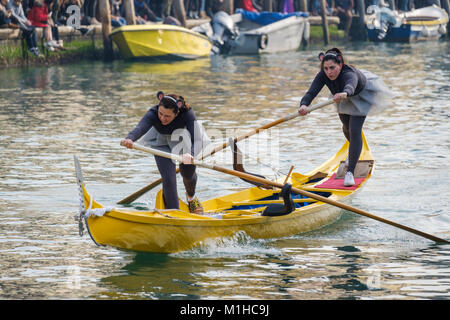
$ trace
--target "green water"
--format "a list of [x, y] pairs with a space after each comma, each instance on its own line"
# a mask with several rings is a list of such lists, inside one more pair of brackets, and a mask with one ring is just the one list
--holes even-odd
[[[101, 62], [0, 71], [0, 256], [0, 299], [425, 299], [450, 299], [450, 246], [444, 246], [355, 214], [345, 213], [339, 221], [320, 230], [280, 239], [254, 240], [241, 233], [226, 239], [211, 240], [192, 250], [170, 255], [127, 252], [108, 247], [97, 247], [88, 236], [79, 237], [75, 217], [79, 203], [72, 155], [78, 154], [88, 189], [103, 205], [111, 205], [159, 177], [154, 161], [147, 155], [120, 147], [119, 142], [137, 123], [148, 108], [156, 104], [156, 91], [181, 93], [192, 106], [204, 126], [218, 143], [239, 130], [247, 131], [296, 111], [298, 103], [318, 69], [317, 54], [321, 47], [302, 51], [259, 56], [215, 57], [205, 60], [159, 64], [116, 62], [110, 64]], [[450, 43], [442, 41], [410, 44], [353, 44], [343, 48], [350, 63], [380, 75], [395, 94], [394, 104], [381, 115], [367, 119], [364, 129], [376, 161], [373, 177], [353, 201], [352, 205], [380, 216], [444, 238], [450, 238], [450, 224], [448, 191], [450, 147]], [[243, 149], [285, 173], [294, 164], [296, 171], [306, 173], [333, 155], [344, 142], [339, 120], [330, 106], [309, 115], [306, 119], [293, 121], [242, 143]], [[197, 194], [201, 200], [222, 195], [247, 187], [241, 180], [198, 168], [199, 178]], [[248, 159], [246, 169], [276, 179], [273, 169]], [[139, 205], [153, 207], [156, 189], [139, 199]], [[227, 151], [214, 156], [219, 164], [230, 165], [231, 154]], [[185, 196], [179, 177], [180, 195]], [[320, 97], [329, 97], [325, 88]]]

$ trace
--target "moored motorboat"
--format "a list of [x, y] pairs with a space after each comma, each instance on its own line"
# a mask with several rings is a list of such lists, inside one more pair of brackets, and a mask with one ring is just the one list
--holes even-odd
[[401, 13], [397, 12], [385, 7], [381, 8], [377, 6], [369, 6], [367, 11], [370, 15], [367, 16], [367, 24], [368, 37], [370, 41], [403, 42], [408, 42], [420, 40], [438, 39], [447, 33], [447, 24], [449, 20], [448, 14], [442, 9], [435, 5], [427, 7]]
[[111, 38], [118, 47], [123, 58], [127, 59], [146, 58], [193, 59], [210, 56], [212, 44], [208, 38], [200, 34], [189, 29], [173, 25], [159, 24], [145, 25], [132, 25], [115, 28], [111, 33]]
[[[157, 196], [154, 210], [143, 211], [127, 208], [108, 208], [95, 201], [85, 188], [79, 164], [76, 159], [77, 175], [81, 198], [80, 213], [78, 217], [81, 235], [85, 224], [93, 241], [98, 244], [136, 251], [168, 253], [187, 250], [199, 245], [207, 239], [231, 236], [238, 232], [244, 232], [252, 238], [277, 238], [314, 230], [332, 223], [340, 217], [342, 209], [320, 201], [293, 193], [283, 194], [283, 199], [279, 201], [279, 196], [286, 190], [263, 189], [255, 187], [202, 202], [205, 211], [205, 215], [200, 215], [189, 213], [187, 205], [180, 200], [180, 210], [165, 209], [161, 190]], [[286, 181], [293, 187], [326, 197], [332, 201], [348, 202], [364, 185], [371, 176], [374, 161], [366, 140], [363, 134], [363, 149], [355, 173], [355, 187], [343, 187], [343, 177], [345, 170], [345, 159], [348, 153], [348, 146], [347, 142], [332, 158], [307, 174], [292, 173]], [[291, 211], [284, 212], [277, 209], [287, 203], [286, 196], [293, 204]]]
[[222, 11], [216, 13], [211, 22], [205, 23], [192, 29], [208, 36], [214, 44], [213, 49], [213, 53], [220, 54], [255, 54], [279, 52], [292, 50], [296, 50], [300, 47], [302, 40], [306, 41], [309, 37], [309, 23], [307, 19], [307, 14], [300, 12], [285, 14], [277, 12], [262, 12], [258, 13], [246, 11], [242, 9], [238, 9], [235, 14], [229, 15]]

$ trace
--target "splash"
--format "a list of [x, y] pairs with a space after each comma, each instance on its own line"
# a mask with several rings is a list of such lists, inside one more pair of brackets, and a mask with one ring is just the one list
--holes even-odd
[[281, 251], [270, 246], [271, 240], [269, 239], [254, 239], [247, 235], [244, 231], [240, 231], [231, 236], [225, 237], [208, 239], [201, 242], [196, 246], [190, 250], [172, 254], [171, 255], [175, 257], [183, 257], [190, 258], [194, 257], [198, 258], [225, 257], [233, 257], [233, 258], [252, 255], [275, 255], [280, 253]]

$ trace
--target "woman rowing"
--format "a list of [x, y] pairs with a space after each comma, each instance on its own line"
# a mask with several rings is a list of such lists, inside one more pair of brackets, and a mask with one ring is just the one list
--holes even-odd
[[319, 59], [321, 62], [321, 70], [314, 79], [307, 92], [303, 97], [300, 103], [300, 107], [298, 113], [303, 116], [307, 114], [307, 107], [326, 84], [333, 95], [333, 99], [336, 104], [339, 117], [343, 125], [343, 132], [346, 138], [349, 142], [349, 153], [346, 161], [347, 169], [344, 180], [344, 186], [352, 186], [355, 184], [354, 179], [354, 171], [362, 150], [362, 128], [367, 115], [376, 113], [384, 109], [391, 100], [392, 94], [381, 79], [377, 76], [367, 71], [358, 69], [345, 63], [344, 57], [341, 51], [337, 48], [333, 48], [319, 54]]
[[[197, 181], [196, 166], [192, 164], [193, 156], [203, 149], [205, 143], [208, 143], [208, 139], [197, 123], [193, 109], [187, 104], [182, 96], [174, 94], [166, 95], [161, 91], [156, 94], [159, 101], [158, 105], [151, 107], [137, 125], [120, 144], [128, 148], [133, 148], [133, 142], [139, 139], [145, 134], [143, 138], [144, 144], [148, 144], [153, 148], [159, 149], [166, 152], [182, 154], [183, 163], [180, 164], [180, 171], [186, 191], [189, 210], [193, 213], [202, 214], [204, 209], [195, 194]], [[176, 165], [171, 159], [155, 156], [157, 166], [162, 178], [164, 203], [167, 209], [179, 209], [179, 203], [176, 178]]]

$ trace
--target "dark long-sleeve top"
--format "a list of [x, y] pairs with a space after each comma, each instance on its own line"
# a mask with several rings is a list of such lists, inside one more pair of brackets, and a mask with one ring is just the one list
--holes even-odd
[[135, 128], [128, 134], [127, 139], [132, 139], [130, 140], [135, 141], [142, 137], [152, 126], [161, 134], [172, 134], [176, 129], [186, 128], [190, 135], [191, 139], [192, 147], [193, 152], [194, 140], [194, 133], [196, 117], [194, 112], [192, 108], [186, 111], [182, 109], [172, 122], [167, 125], [163, 125], [159, 119], [158, 114], [158, 104], [148, 110]]
[[366, 78], [361, 71], [351, 66], [344, 64], [342, 69], [339, 75], [335, 80], [330, 80], [322, 69], [316, 76], [307, 92], [302, 99], [300, 105], [304, 105], [309, 106], [314, 98], [316, 97], [325, 84], [333, 95], [337, 93], [345, 92], [350, 97], [358, 94], [364, 89], [366, 82]]

